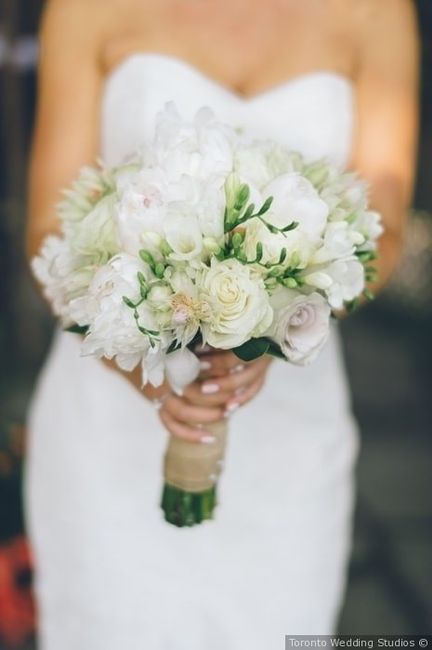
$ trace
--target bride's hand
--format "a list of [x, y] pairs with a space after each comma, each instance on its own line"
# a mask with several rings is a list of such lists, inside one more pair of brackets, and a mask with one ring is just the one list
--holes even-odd
[[236, 409], [254, 398], [264, 384], [266, 374], [271, 358], [263, 357], [255, 361], [247, 363], [241, 362], [232, 352], [208, 352], [201, 355], [202, 372], [199, 379], [188, 386], [181, 396], [175, 395], [166, 387], [159, 389], [153, 398], [148, 394], [149, 399], [159, 400], [159, 414], [163, 423], [172, 434], [187, 440], [198, 442], [211, 442], [211, 436], [203, 429], [206, 424], [216, 422], [229, 415]]

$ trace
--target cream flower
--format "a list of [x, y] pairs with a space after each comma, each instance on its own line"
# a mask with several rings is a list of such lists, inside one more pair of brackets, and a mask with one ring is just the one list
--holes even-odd
[[218, 263], [215, 259], [211, 266], [203, 271], [199, 284], [199, 297], [202, 304], [207, 304], [211, 314], [202, 324], [203, 338], [209, 345], [217, 348], [228, 349], [239, 346], [252, 337], [260, 336], [270, 323], [272, 318], [272, 310], [269, 304], [268, 296], [262, 281], [248, 266], [243, 265], [235, 259], [228, 259]]
[[278, 344], [287, 360], [295, 364], [304, 365], [313, 361], [321, 350], [328, 338], [329, 328], [330, 309], [325, 299], [319, 293], [313, 293], [306, 295], [285, 288], [281, 288], [271, 296], [271, 301], [274, 311], [273, 323], [267, 334]]

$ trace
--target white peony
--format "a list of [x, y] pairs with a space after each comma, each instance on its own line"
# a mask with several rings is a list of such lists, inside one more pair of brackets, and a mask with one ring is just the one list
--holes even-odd
[[251, 141], [245, 138], [235, 150], [234, 159], [234, 170], [242, 182], [255, 187], [260, 191], [273, 179], [282, 174], [298, 171], [302, 157], [298, 154], [294, 154], [281, 145], [270, 140], [255, 140]]
[[207, 108], [200, 109], [196, 114], [192, 122], [188, 123], [181, 118], [173, 102], [171, 102], [166, 105], [164, 110], [157, 115], [155, 137], [153, 142], [154, 152], [157, 163], [165, 169], [168, 176], [171, 180], [177, 180], [185, 174], [204, 181], [217, 177], [224, 177], [232, 170], [233, 150], [233, 130], [217, 121], [212, 111]]
[[270, 337], [278, 344], [287, 360], [295, 364], [304, 365], [313, 361], [321, 350], [328, 338], [329, 328], [330, 309], [325, 299], [318, 292], [307, 295], [288, 289], [280, 288], [271, 296], [271, 304], [274, 310], [274, 320], [266, 335]]
[[298, 173], [288, 173], [279, 176], [266, 185], [262, 192], [264, 197], [272, 196], [273, 200], [268, 212], [264, 214], [264, 219], [269, 223], [279, 228], [283, 228], [293, 222], [298, 222], [298, 231], [308, 236], [314, 242], [318, 241], [324, 230], [328, 215], [328, 208], [326, 204], [319, 196], [312, 184]]
[[138, 253], [148, 242], [152, 248], [160, 243], [163, 232], [163, 223], [171, 205], [180, 203], [197, 204], [199, 197], [199, 189], [194, 179], [185, 175], [175, 183], [167, 177], [166, 170], [158, 168], [145, 168], [135, 174], [129, 175], [119, 181], [118, 188], [118, 201], [116, 205], [116, 223], [118, 236], [124, 250], [133, 255]]
[[199, 298], [202, 304], [208, 304], [209, 314], [202, 324], [203, 340], [212, 346], [223, 349], [230, 349], [241, 345], [252, 337], [260, 336], [269, 325], [272, 318], [272, 311], [263, 282], [248, 266], [242, 265], [237, 259], [229, 259], [219, 262], [213, 260], [211, 266], [203, 271], [199, 283]]
[[[79, 325], [87, 325], [89, 329], [82, 345], [83, 354], [111, 358], [115, 357], [119, 366], [126, 370], [132, 370], [142, 359], [151, 346], [149, 337], [139, 331], [134, 316], [134, 311], [126, 305], [123, 299], [124, 295], [135, 303], [140, 299], [139, 284], [137, 277], [138, 272], [148, 274], [148, 269], [139, 259], [126, 254], [120, 254], [96, 272], [90, 284], [86, 295], [71, 302], [71, 315]], [[157, 330], [157, 324], [148, 304], [144, 303], [137, 309], [140, 326], [153, 330]]]

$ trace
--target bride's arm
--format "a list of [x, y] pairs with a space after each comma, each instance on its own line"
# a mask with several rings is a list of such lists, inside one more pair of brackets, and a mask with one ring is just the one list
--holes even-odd
[[373, 0], [362, 4], [366, 10], [360, 21], [359, 42], [359, 65], [356, 92], [358, 126], [355, 142], [352, 167], [370, 182], [372, 207], [382, 214], [385, 231], [379, 242], [379, 258], [376, 264], [380, 277], [372, 291], [377, 291], [386, 283], [399, 260], [412, 190], [416, 148], [418, 111], [418, 42], [414, 3], [409, 0]]
[[49, 0], [43, 16], [40, 35], [40, 54], [38, 76], [38, 98], [29, 172], [27, 247], [29, 258], [37, 252], [44, 237], [58, 229], [55, 207], [60, 198], [60, 190], [75, 178], [80, 167], [86, 164], [94, 164], [98, 152], [99, 108], [99, 97], [102, 80], [98, 62], [99, 38], [96, 28], [91, 27], [91, 10], [84, 8], [84, 3], [79, 0]]
[[[94, 163], [99, 150], [100, 106], [103, 77], [100, 55], [111, 17], [106, 17], [109, 7], [101, 13], [99, 3], [86, 0], [49, 0], [41, 26], [38, 101], [30, 164], [29, 183], [29, 212], [27, 234], [27, 249], [29, 259], [36, 254], [45, 236], [58, 230], [55, 206], [60, 197], [60, 190], [75, 178], [81, 166]], [[193, 405], [184, 398], [172, 397], [165, 403], [161, 416], [171, 432], [182, 437], [198, 441], [206, 434], [185, 423], [217, 421], [223, 416], [225, 405], [232, 393], [222, 391], [217, 395], [200, 394]], [[113, 362], [105, 361], [112, 369], [123, 374], [125, 378], [141, 391], [141, 374], [139, 370], [125, 374]], [[156, 399], [167, 393], [167, 386], [157, 389], [147, 385], [142, 392], [150, 399]], [[228, 368], [238, 364], [238, 360], [227, 355], [223, 364]]]

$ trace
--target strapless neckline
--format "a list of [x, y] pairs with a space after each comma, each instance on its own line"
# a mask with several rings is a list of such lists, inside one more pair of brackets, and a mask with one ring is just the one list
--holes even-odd
[[294, 75], [268, 88], [248, 96], [236, 91], [205, 72], [195, 65], [183, 58], [164, 53], [145, 51], [135, 51], [125, 56], [109, 70], [104, 80], [104, 87], [109, 86], [112, 80], [118, 76], [137, 61], [148, 60], [187, 72], [233, 99], [243, 104], [252, 104], [271, 97], [292, 87], [308, 83], [317, 79], [331, 79], [346, 86], [351, 92], [355, 83], [349, 76], [335, 70], [327, 69], [318, 69]]

